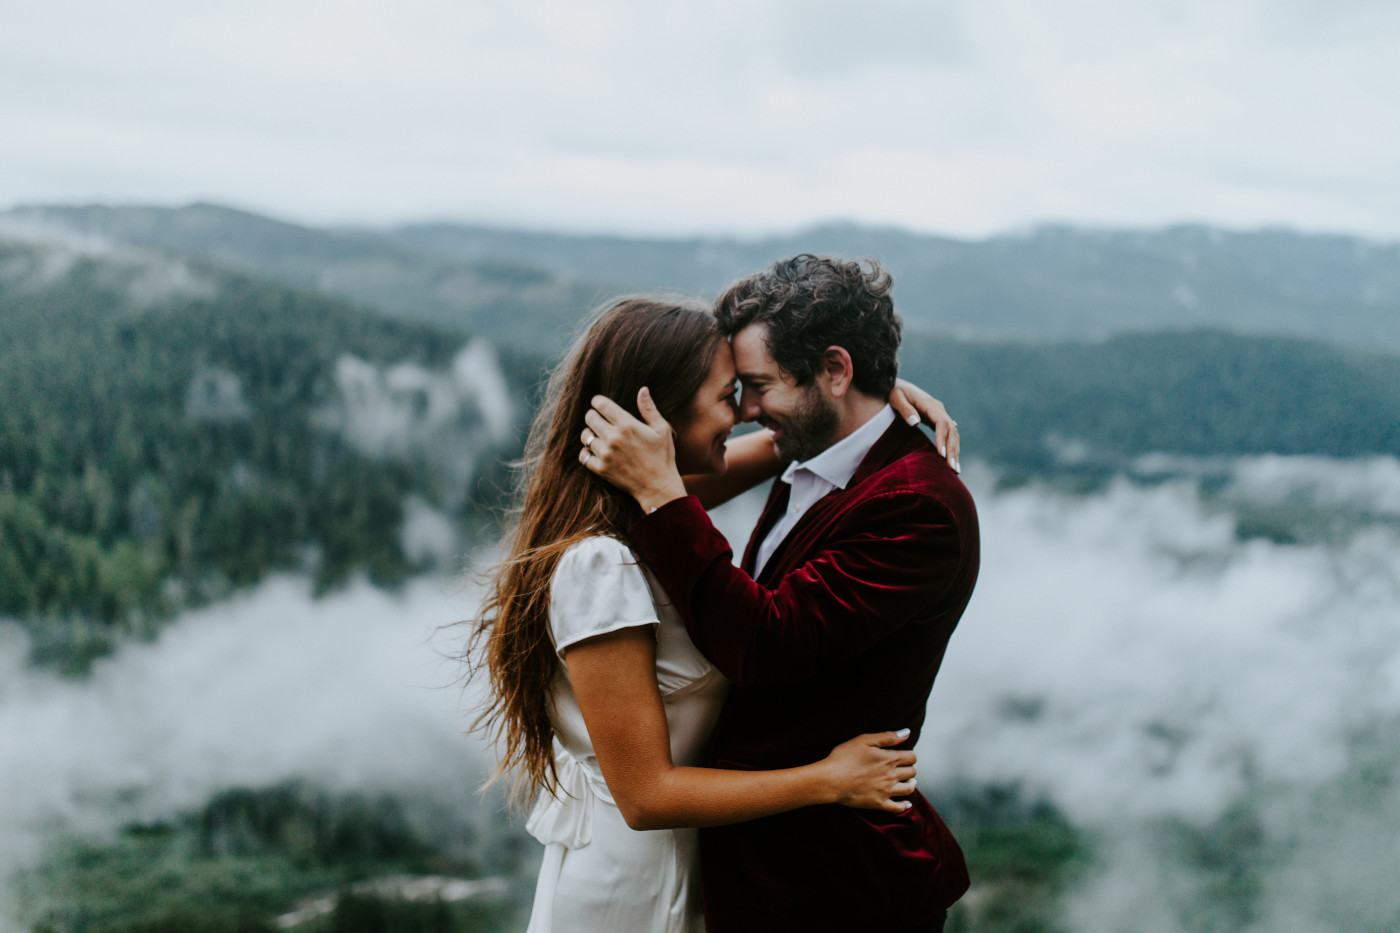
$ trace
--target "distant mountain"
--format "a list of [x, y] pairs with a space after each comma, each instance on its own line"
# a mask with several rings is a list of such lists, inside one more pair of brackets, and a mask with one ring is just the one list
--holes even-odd
[[395, 317], [437, 325], [553, 353], [567, 344], [579, 319], [604, 297], [624, 290], [566, 279], [525, 261], [509, 259], [464, 260], [406, 246], [378, 234], [303, 227], [220, 206], [197, 204], [182, 208], [79, 206], [23, 207], [0, 213], [0, 235], [62, 243], [75, 238], [86, 241], [86, 248], [126, 244], [205, 260], [229, 268], [345, 299]]
[[879, 258], [896, 274], [896, 302], [910, 330], [1037, 340], [1094, 340], [1131, 332], [1209, 328], [1243, 333], [1288, 335], [1400, 352], [1400, 244], [1271, 230], [1241, 233], [1189, 225], [1154, 231], [1117, 231], [1051, 227], [974, 242], [857, 225], [829, 225], [769, 239], [706, 238], [650, 239], [547, 233], [446, 224], [413, 225], [387, 230], [314, 230], [210, 204], [174, 209], [135, 207], [26, 207], [0, 213], [0, 230], [41, 228], [170, 250], [345, 298], [392, 315], [444, 325], [550, 353], [564, 346], [580, 319], [600, 303], [627, 290], [669, 290], [709, 299], [727, 283], [785, 256], [804, 251]]
[[828, 225], [790, 235], [754, 240], [723, 238], [661, 240], [529, 232], [443, 224], [398, 227], [389, 236], [405, 245], [463, 259], [527, 261], [561, 276], [587, 277], [712, 296], [729, 281], [802, 251], [878, 258], [895, 273], [897, 305], [911, 328], [974, 335], [1053, 339], [1096, 339], [1127, 332], [1208, 327], [1251, 333], [1284, 334], [1400, 350], [1400, 245], [1272, 230], [1239, 233], [1188, 225], [1157, 231], [1116, 231], [1050, 227], [975, 242], [853, 225]]

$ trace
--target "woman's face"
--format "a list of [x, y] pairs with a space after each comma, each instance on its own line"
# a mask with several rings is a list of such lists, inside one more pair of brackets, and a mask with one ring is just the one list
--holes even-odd
[[737, 420], [737, 376], [732, 353], [727, 340], [721, 340], [717, 348], [706, 379], [693, 399], [686, 417], [677, 419], [675, 427], [677, 468], [684, 475], [722, 473], [725, 469], [725, 443]]

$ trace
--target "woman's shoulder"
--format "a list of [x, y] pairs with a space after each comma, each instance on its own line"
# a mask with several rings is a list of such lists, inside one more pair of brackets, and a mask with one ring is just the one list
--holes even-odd
[[583, 638], [635, 625], [658, 625], [657, 610], [643, 572], [631, 551], [622, 541], [598, 534], [571, 544], [561, 557], [552, 582], [550, 619], [556, 646], [561, 653], [565, 647]]
[[616, 538], [606, 535], [598, 534], [582, 538], [570, 545], [560, 557], [555, 574], [556, 579], [578, 575], [593, 576], [602, 572], [613, 574], [617, 572], [615, 568], [638, 568], [638, 559], [628, 546]]
[[644, 585], [644, 577], [639, 560], [629, 547], [618, 539], [607, 535], [597, 534], [583, 538], [569, 545], [559, 559], [554, 576], [554, 588], [581, 584], [590, 585], [602, 581], [618, 583], [635, 581]]

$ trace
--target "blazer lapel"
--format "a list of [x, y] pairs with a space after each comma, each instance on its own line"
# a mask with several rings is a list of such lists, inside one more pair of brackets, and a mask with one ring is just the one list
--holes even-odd
[[[755, 564], [758, 547], [786, 509], [789, 499], [791, 487], [779, 478], [775, 478], [770, 489], [770, 493], [764, 509], [744, 551], [741, 567], [751, 578], [755, 577]], [[769, 565], [774, 563], [770, 558]]]
[[[761, 574], [755, 580], [766, 587], [771, 580], [780, 577], [810, 559], [813, 542], [801, 547], [793, 547], [815, 529], [820, 530], [827, 526], [833, 513], [840, 508], [840, 503], [867, 478], [906, 454], [912, 447], [911, 441], [921, 440], [923, 436], [919, 431], [896, 418], [871, 448], [844, 489], [836, 488], [812, 505], [774, 550]], [[753, 557], [758, 545], [781, 514], [781, 509], [770, 508], [775, 501], [770, 495], [770, 507], [765, 512], [745, 554], [745, 569], [753, 576]], [[784, 491], [790, 491], [790, 486], [778, 480], [774, 484], [782, 486]], [[787, 506], [788, 495], [781, 496], [783, 509]]]

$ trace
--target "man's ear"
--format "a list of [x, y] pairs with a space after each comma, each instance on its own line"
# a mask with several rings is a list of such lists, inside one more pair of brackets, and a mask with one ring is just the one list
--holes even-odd
[[823, 353], [821, 367], [827, 378], [833, 398], [843, 398], [853, 384], [854, 372], [853, 362], [847, 350], [838, 346], [830, 346]]

